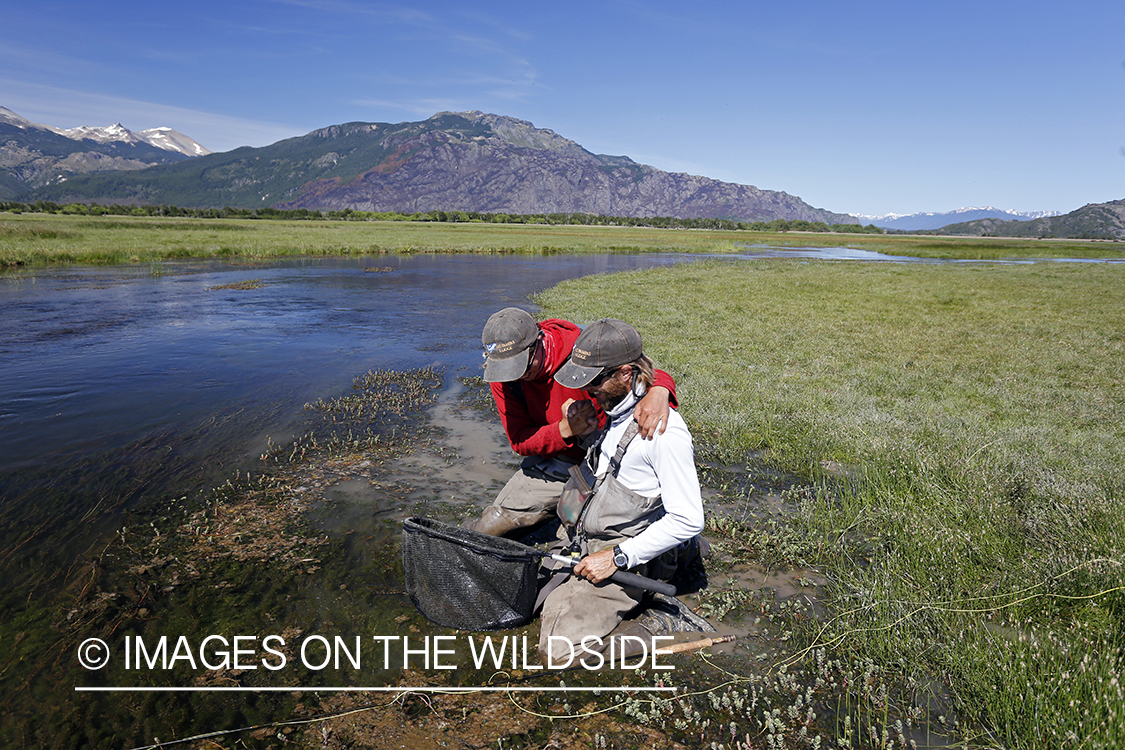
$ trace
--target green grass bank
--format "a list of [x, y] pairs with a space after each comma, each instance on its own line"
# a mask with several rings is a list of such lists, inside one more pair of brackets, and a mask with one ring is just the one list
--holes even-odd
[[[747, 260], [595, 276], [564, 283], [538, 297], [546, 315], [586, 322], [607, 316], [631, 320], [643, 334], [647, 352], [676, 378], [683, 411], [696, 436], [698, 457], [739, 465], [763, 462], [810, 479], [792, 524], [811, 563], [823, 567], [832, 583], [831, 613], [802, 632], [793, 663], [810, 662], [817, 652], [927, 687], [960, 717], [948, 740], [975, 746], [1018, 748], [1105, 748], [1125, 745], [1125, 358], [1125, 266], [1106, 264], [867, 264]], [[898, 747], [893, 738], [856, 736], [846, 746]], [[801, 746], [795, 730], [787, 738], [783, 746]]]
[[1076, 241], [852, 234], [663, 229], [639, 227], [379, 221], [223, 219], [0, 213], [0, 268], [60, 264], [122, 264], [158, 262], [162, 260], [239, 258], [256, 260], [294, 256], [333, 256], [412, 252], [477, 252], [514, 253], [641, 251], [741, 253], [747, 246], [796, 247], [850, 247], [895, 255], [957, 259], [1046, 258], [1125, 258], [1125, 243]]

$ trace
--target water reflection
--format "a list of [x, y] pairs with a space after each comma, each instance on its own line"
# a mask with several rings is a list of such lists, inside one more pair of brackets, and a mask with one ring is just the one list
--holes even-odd
[[[961, 259], [927, 258], [883, 254], [875, 251], [844, 247], [811, 248], [746, 245], [746, 254], [741, 257], [754, 258], [774, 258], [865, 261], [936, 264], [985, 263], [1012, 264], [1033, 264], [1039, 262], [1091, 263], [1123, 263], [1125, 260], [1106, 258], [1042, 258], [1020, 259]], [[718, 257], [732, 257], [726, 254]]]
[[[575, 276], [676, 262], [673, 256], [608, 255], [579, 257], [415, 256], [287, 261], [246, 267], [230, 264], [172, 264], [111, 272], [78, 268], [8, 276], [0, 292], [0, 474], [49, 462], [62, 454], [124, 446], [141, 435], [202, 424], [217, 415], [298, 408], [308, 400], [342, 391], [356, 374], [375, 368], [408, 368], [435, 365], [457, 368], [476, 364], [480, 326], [490, 313], [507, 304], [528, 305], [528, 295]], [[241, 290], [215, 288], [252, 278], [261, 288]]]

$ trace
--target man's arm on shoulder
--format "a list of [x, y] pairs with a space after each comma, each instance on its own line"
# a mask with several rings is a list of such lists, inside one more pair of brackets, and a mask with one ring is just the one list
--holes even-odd
[[675, 394], [675, 381], [665, 372], [658, 369], [654, 371], [654, 383], [637, 405], [634, 411], [634, 418], [637, 422], [639, 427], [639, 435], [642, 439], [651, 440], [656, 434], [661, 434], [667, 429], [669, 409], [678, 405]]

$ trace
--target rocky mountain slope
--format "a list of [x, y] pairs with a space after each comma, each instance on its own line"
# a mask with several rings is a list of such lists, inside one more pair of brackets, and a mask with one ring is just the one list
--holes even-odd
[[687, 218], [724, 218], [748, 221], [786, 219], [858, 224], [857, 218], [816, 208], [789, 194], [679, 173], [664, 172], [622, 156], [595, 155], [569, 139], [515, 118], [475, 112], [439, 113], [425, 121], [404, 123], [351, 123], [332, 126], [261, 148], [243, 148], [133, 173], [92, 176], [38, 189], [30, 197], [62, 202], [80, 200], [173, 204], [188, 207], [262, 207], [413, 212], [462, 210], [489, 213], [583, 213], [626, 216], [669, 216]]
[[1101, 239], [1125, 240], [1125, 199], [1096, 204], [1089, 204], [1064, 215], [1044, 217], [1028, 221], [1005, 221], [991, 218], [945, 226], [932, 233], [944, 235]]
[[39, 187], [63, 181], [77, 175], [106, 171], [137, 170], [158, 164], [165, 164], [211, 153], [192, 139], [170, 128], [156, 128], [133, 133], [118, 123], [108, 127], [82, 127], [65, 129], [34, 123], [6, 108], [0, 106], [0, 198], [12, 198]]

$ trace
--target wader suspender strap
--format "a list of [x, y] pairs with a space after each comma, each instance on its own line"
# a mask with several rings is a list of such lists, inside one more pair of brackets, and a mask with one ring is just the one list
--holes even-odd
[[610, 463], [609, 470], [614, 477], [618, 475], [623, 457], [628, 447], [632, 441], [639, 433], [639, 424], [634, 420], [630, 422], [623, 434], [613, 458]]
[[[633, 419], [623, 433], [614, 456], [611, 460], [609, 469], [616, 478], [625, 452], [632, 440], [639, 434], [639, 424]], [[606, 435], [604, 432], [592, 447], [595, 452], [590, 461], [590, 469], [596, 474], [597, 468], [600, 461], [601, 452], [600, 447]]]
[[[627, 427], [620, 440], [615, 453], [606, 472], [598, 478], [591, 490], [575, 524], [573, 540], [581, 547], [585, 547], [585, 536], [583, 528], [583, 522], [587, 512], [604, 482], [611, 474], [615, 479], [619, 471], [623, 457], [629, 445], [639, 433], [639, 425], [634, 419]], [[596, 471], [598, 460], [600, 456], [600, 441], [591, 467]]]

